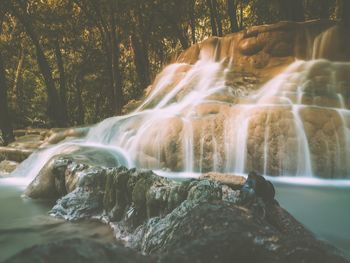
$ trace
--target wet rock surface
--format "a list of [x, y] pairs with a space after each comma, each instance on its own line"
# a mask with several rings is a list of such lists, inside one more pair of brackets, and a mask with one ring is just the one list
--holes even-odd
[[56, 199], [74, 190], [82, 174], [87, 178], [85, 175], [90, 172], [85, 170], [92, 166], [91, 170], [97, 169], [99, 168], [92, 168], [96, 165], [101, 165], [105, 167], [115, 167], [121, 165], [126, 165], [127, 161], [119, 154], [101, 149], [85, 146], [68, 145], [61, 153], [51, 158], [44, 166], [39, 173], [26, 189], [25, 194], [32, 198], [37, 198]]
[[302, 232], [303, 233], [287, 234], [282, 232], [266, 218], [260, 218], [249, 209], [245, 209], [234, 204], [222, 201], [202, 203], [194, 207], [184, 217], [173, 222], [174, 229], [171, 230], [169, 241], [162, 244], [161, 251], [167, 251], [162, 253], [162, 260], [165, 262], [178, 262], [178, 260], [182, 260], [186, 262], [295, 262], [347, 262], [340, 257], [326, 251], [326, 247], [313, 239], [308, 233]]
[[[272, 184], [256, 173], [250, 173], [247, 180], [232, 175], [208, 174], [199, 179], [191, 179], [183, 181], [176, 181], [160, 177], [148, 170], [127, 169], [123, 167], [115, 168], [106, 168], [79, 164], [69, 159], [61, 158], [55, 161], [55, 176], [60, 178], [60, 184], [56, 184], [56, 191], [67, 192], [68, 194], [59, 199], [51, 211], [52, 215], [72, 220], [87, 218], [98, 218], [111, 225], [118, 240], [123, 244], [134, 249], [114, 248], [92, 243], [87, 245], [96, 246], [97, 255], [102, 255], [100, 261], [93, 255], [88, 262], [108, 262], [112, 259], [126, 263], [123, 255], [130, 253], [130, 262], [306, 262], [346, 262], [335, 249], [319, 241], [284, 209], [280, 207], [274, 197], [275, 192]], [[84, 240], [79, 240], [34, 247], [12, 258], [7, 262], [21, 262], [32, 257], [42, 263], [49, 251], [59, 251], [68, 245], [68, 255], [72, 255], [72, 261], [67, 257], [67, 262], [80, 262], [86, 259], [85, 254], [78, 252], [85, 248]], [[148, 255], [144, 257], [140, 253]]]

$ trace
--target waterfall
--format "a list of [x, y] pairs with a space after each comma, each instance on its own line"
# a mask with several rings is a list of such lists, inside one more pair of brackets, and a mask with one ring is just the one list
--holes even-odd
[[50, 158], [59, 154], [63, 154], [66, 147], [73, 145], [81, 147], [89, 145], [108, 151], [115, 150], [115, 157], [123, 159], [122, 163], [126, 166], [169, 170], [179, 172], [202, 172], [213, 171], [237, 173], [245, 173], [253, 169], [267, 175], [278, 176], [329, 177], [348, 178], [350, 171], [350, 130], [349, 97], [347, 89], [350, 84], [350, 63], [330, 62], [326, 60], [296, 61], [275, 77], [257, 90], [243, 90], [234, 83], [235, 76], [233, 65], [226, 60], [214, 61], [203, 55], [204, 59], [198, 61], [194, 64], [176, 63], [165, 68], [157, 78], [148, 96], [134, 112], [124, 116], [109, 118], [91, 128], [87, 136], [80, 140], [65, 142], [34, 154], [14, 173], [22, 175], [30, 173], [33, 178]]

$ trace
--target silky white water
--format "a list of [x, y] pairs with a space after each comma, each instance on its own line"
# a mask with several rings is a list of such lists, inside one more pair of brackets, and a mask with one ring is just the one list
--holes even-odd
[[237, 97], [234, 84], [229, 85], [232, 70], [225, 61], [217, 62], [202, 59], [193, 65], [181, 63], [170, 65], [158, 76], [149, 95], [137, 109], [128, 115], [106, 119], [90, 129], [86, 137], [79, 140], [67, 141], [35, 153], [18, 168], [14, 174], [32, 179], [51, 157], [63, 153], [71, 145], [97, 147], [103, 155], [103, 150], [116, 153], [114, 158], [123, 158], [122, 165], [154, 169], [162, 169], [174, 171], [199, 172], [213, 171], [237, 173], [246, 173], [252, 169], [267, 175], [339, 178], [349, 177], [350, 140], [349, 133], [350, 114], [347, 105], [349, 98], [346, 90], [350, 84], [350, 63], [337, 63], [324, 60], [304, 61], [297, 61], [289, 66], [286, 70], [255, 91], [246, 91], [244, 97]]

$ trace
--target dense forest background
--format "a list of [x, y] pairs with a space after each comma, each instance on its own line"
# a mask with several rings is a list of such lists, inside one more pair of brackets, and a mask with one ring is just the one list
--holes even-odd
[[238, 31], [250, 26], [286, 20], [301, 21], [311, 19], [347, 19], [344, 10], [349, 8], [349, 0], [177, 0], [0, 0], [0, 122], [5, 140], [11, 140], [10, 126], [17, 128], [32, 126], [59, 127], [81, 125], [95, 123], [109, 116], [121, 114], [123, 106], [131, 100], [139, 98], [155, 76], [155, 74], [177, 54], [191, 45], [213, 35], [219, 36]]

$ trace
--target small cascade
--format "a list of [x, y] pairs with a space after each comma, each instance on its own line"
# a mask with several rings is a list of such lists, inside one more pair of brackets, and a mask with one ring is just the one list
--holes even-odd
[[188, 172], [192, 172], [194, 167], [193, 160], [194, 156], [193, 149], [193, 129], [191, 121], [187, 119], [184, 119], [183, 122], [184, 129], [183, 140], [183, 144], [184, 167], [184, 171]]
[[270, 127], [270, 114], [268, 111], [267, 115], [268, 113], [266, 120], [265, 126], [264, 139], [264, 166], [263, 173], [264, 175], [268, 175], [268, 163], [269, 149], [268, 144], [269, 146]]
[[[247, 106], [249, 107], [243, 107], [242, 111], [236, 120], [234, 125], [236, 130], [236, 132], [234, 136], [236, 137], [235, 142], [233, 146], [234, 152], [235, 150], [234, 167], [234, 173], [239, 174], [245, 173], [246, 171], [247, 146], [248, 134], [248, 129], [250, 121], [248, 114], [250, 110], [251, 107]], [[226, 160], [229, 161], [231, 160]]]
[[298, 152], [297, 157], [298, 155], [297, 168], [297, 176], [312, 176], [313, 174], [311, 161], [311, 157], [309, 148], [309, 144], [305, 131], [302, 120], [301, 119], [298, 106], [293, 106], [292, 110], [295, 123], [296, 133], [297, 131]]

